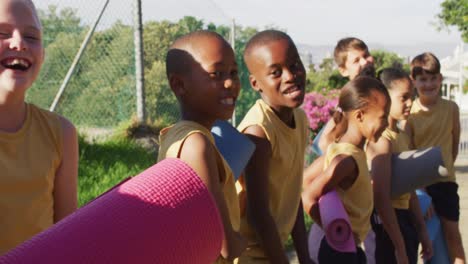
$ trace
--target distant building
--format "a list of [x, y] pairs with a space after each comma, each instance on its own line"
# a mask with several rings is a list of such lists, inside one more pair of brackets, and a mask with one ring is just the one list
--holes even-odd
[[441, 91], [444, 98], [455, 101], [460, 107], [460, 108], [466, 112], [468, 112], [468, 95], [465, 95], [463, 91], [466, 80], [468, 80], [468, 51], [464, 51], [464, 44], [462, 43], [456, 47], [452, 56], [447, 57], [440, 60], [441, 64], [441, 72], [443, 76], [443, 82]]

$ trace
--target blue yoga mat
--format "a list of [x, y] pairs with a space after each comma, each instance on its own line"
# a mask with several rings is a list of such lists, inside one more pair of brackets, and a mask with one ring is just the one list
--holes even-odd
[[326, 126], [324, 126], [315, 137], [314, 139], [311, 147], [313, 152], [319, 156], [321, 156], [323, 153], [319, 146], [319, 142], [325, 127]]
[[[431, 219], [425, 221], [426, 226], [428, 233], [433, 245], [433, 249], [434, 253], [433, 257], [429, 260], [424, 262], [427, 264], [450, 264], [447, 247], [445, 241], [441, 226], [440, 221], [437, 215], [433, 215]], [[431, 198], [428, 194], [421, 190], [417, 190], [416, 193], [420, 204], [421, 212], [425, 215], [428, 209], [432, 202]]]
[[215, 123], [211, 131], [214, 137], [216, 146], [224, 158], [231, 168], [233, 172], [235, 179], [237, 180], [246, 166], [252, 155], [255, 149], [255, 145], [248, 137], [241, 133], [228, 122], [223, 120], [219, 120], [215, 122]]
[[432, 147], [424, 149], [407, 151], [393, 154], [392, 159], [391, 193], [391, 197], [397, 197], [401, 195], [432, 184], [438, 181], [442, 178], [448, 176], [448, 172], [443, 162], [440, 147]]

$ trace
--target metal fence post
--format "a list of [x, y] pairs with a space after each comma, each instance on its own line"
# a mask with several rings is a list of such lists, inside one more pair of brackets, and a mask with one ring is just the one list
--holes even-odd
[[141, 0], [134, 0], [134, 35], [135, 53], [136, 93], [137, 115], [138, 122], [142, 123], [146, 120], [145, 99], [144, 79], [143, 52], [143, 48], [142, 33], [143, 29], [142, 25], [142, 21]]

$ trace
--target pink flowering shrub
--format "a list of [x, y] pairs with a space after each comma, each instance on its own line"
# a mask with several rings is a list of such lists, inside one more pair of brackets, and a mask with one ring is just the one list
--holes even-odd
[[336, 107], [338, 102], [339, 90], [327, 90], [323, 89], [319, 92], [311, 92], [306, 94], [304, 100], [302, 107], [306, 114], [309, 122], [309, 127], [311, 130], [311, 138], [313, 138], [328, 121], [331, 117]]

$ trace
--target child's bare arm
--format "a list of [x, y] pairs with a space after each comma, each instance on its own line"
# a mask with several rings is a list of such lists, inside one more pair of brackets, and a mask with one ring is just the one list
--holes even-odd
[[225, 237], [222, 246], [221, 255], [228, 260], [232, 260], [239, 256], [245, 248], [246, 244], [245, 240], [238, 233], [233, 230], [225, 199], [222, 192], [216, 159], [216, 153], [211, 143], [206, 137], [199, 133], [196, 133], [189, 136], [185, 141], [180, 154], [180, 159], [187, 163], [199, 176], [213, 196], [218, 208], [223, 224]]
[[330, 166], [306, 186], [304, 186], [304, 190], [302, 196], [302, 202], [306, 211], [313, 219], [315, 223], [321, 225], [320, 217], [318, 207], [318, 201], [321, 196], [332, 190], [337, 186], [339, 186], [344, 189], [349, 188], [354, 182], [358, 175], [358, 168], [356, 162], [351, 156], [343, 155], [338, 155], [331, 162]]
[[75, 127], [69, 121], [60, 116], [60, 120], [62, 128], [62, 152], [61, 163], [57, 171], [55, 176], [53, 193], [54, 203], [54, 221], [55, 223], [66, 217], [68, 215], [76, 210], [77, 206], [77, 186], [78, 164], [78, 146], [77, 133]]
[[397, 219], [394, 209], [391, 204], [390, 188], [391, 184], [391, 143], [385, 138], [381, 137], [376, 143], [370, 142], [369, 141], [366, 153], [367, 158], [371, 161], [371, 175], [373, 180], [374, 198], [374, 204], [385, 230], [389, 236], [394, 246], [398, 264], [399, 263], [408, 263], [408, 259], [404, 241]]
[[324, 165], [323, 164], [324, 160], [324, 156], [321, 156], [316, 159], [304, 170], [303, 177], [303, 186], [304, 188], [313, 181], [316, 177], [322, 173]]
[[297, 253], [298, 259], [300, 264], [308, 263], [312, 263], [312, 261], [309, 254], [308, 247], [307, 235], [304, 218], [304, 214], [302, 201], [300, 201], [298, 210], [295, 223], [292, 230], [291, 234], [294, 245]]
[[333, 142], [333, 130], [336, 125], [333, 119], [330, 119], [325, 126], [321, 136], [318, 143], [319, 147], [323, 154], [324, 153], [325, 153], [327, 149], [329, 144]]
[[459, 110], [458, 106], [454, 103], [453, 120], [453, 126], [452, 135], [453, 139], [452, 148], [453, 161], [454, 163], [458, 155], [458, 151], [460, 139], [461, 130], [460, 125], [460, 117]]
[[416, 228], [419, 240], [422, 246], [422, 250], [421, 252], [424, 260], [427, 260], [431, 258], [433, 254], [432, 242], [429, 237], [426, 227], [422, 211], [421, 210], [417, 196], [414, 191], [411, 195], [409, 211], [411, 212], [411, 219], [414, 226]]
[[407, 120], [403, 128], [404, 132], [407, 134], [410, 139], [410, 149], [415, 149], [414, 134], [414, 132], [412, 126], [411, 120]]
[[272, 155], [271, 145], [267, 138], [263, 129], [258, 126], [249, 126], [243, 133], [247, 135], [255, 144], [256, 148], [245, 170], [245, 179], [247, 194], [247, 215], [250, 223], [256, 231], [263, 248], [269, 260], [278, 263], [288, 263], [288, 259], [284, 251], [276, 225], [269, 209], [269, 195], [268, 190], [269, 162]]

